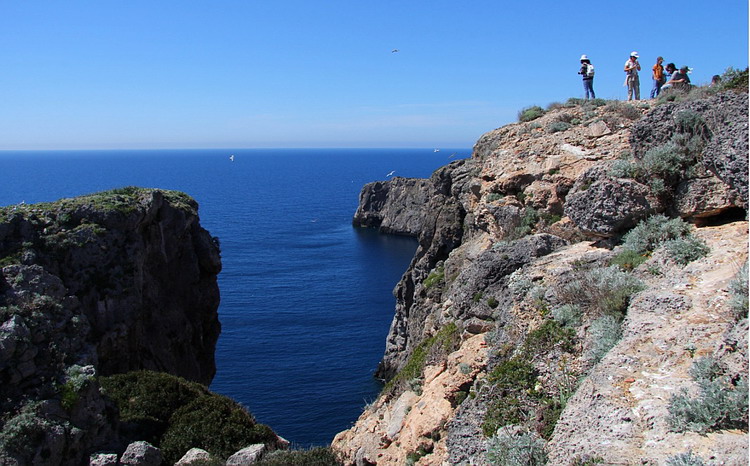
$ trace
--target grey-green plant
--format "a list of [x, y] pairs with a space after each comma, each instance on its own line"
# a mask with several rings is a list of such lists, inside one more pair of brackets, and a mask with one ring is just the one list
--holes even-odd
[[554, 320], [564, 327], [573, 328], [580, 326], [583, 312], [579, 305], [575, 304], [562, 304], [564, 305], [557, 306], [552, 309], [551, 313]]
[[548, 459], [545, 449], [546, 442], [535, 432], [524, 430], [513, 432], [509, 429], [500, 429], [497, 434], [489, 439], [488, 444], [487, 458], [492, 465], [513, 466], [538, 466], [545, 465]]
[[729, 284], [730, 304], [731, 309], [733, 310], [737, 319], [740, 319], [748, 317], [748, 297], [749, 293], [748, 280], [748, 262], [746, 261]]
[[691, 450], [689, 450], [686, 452], [669, 457], [666, 461], [666, 466], [704, 466], [705, 462], [699, 455], [693, 454]]
[[40, 414], [41, 402], [36, 401], [24, 404], [17, 414], [9, 416], [5, 422], [0, 433], [0, 451], [9, 453], [31, 461], [37, 449], [47, 434], [55, 425], [54, 423]]
[[543, 116], [546, 112], [544, 109], [538, 106], [531, 106], [523, 108], [519, 113], [518, 116], [519, 121], [524, 122], [529, 122]]
[[547, 125], [546, 130], [549, 133], [553, 133], [565, 131], [571, 127], [571, 125], [569, 122], [561, 121], [555, 121]]
[[631, 251], [637, 254], [647, 255], [660, 247], [665, 247], [669, 256], [679, 264], [684, 265], [707, 255], [711, 251], [704, 241], [692, 235], [690, 225], [679, 218], [669, 219], [661, 213], [648, 218], [629, 231], [623, 238], [623, 251]]
[[735, 383], [734, 377], [724, 374], [712, 358], [698, 358], [691, 367], [690, 372], [698, 387], [697, 395], [693, 394], [688, 388], [684, 387], [669, 399], [667, 423], [672, 431], [679, 432], [692, 431], [702, 433], [718, 430], [737, 428], [747, 431], [748, 425], [748, 379], [741, 375]]
[[644, 285], [639, 279], [615, 266], [588, 269], [582, 273], [574, 280], [558, 290], [558, 295], [564, 303], [579, 305], [594, 316], [611, 315], [619, 319], [624, 315], [632, 295], [644, 289]]
[[588, 352], [589, 359], [594, 363], [599, 362], [620, 339], [622, 334], [621, 331], [621, 321], [613, 315], [604, 315], [594, 321], [591, 325], [589, 332], [591, 343]]

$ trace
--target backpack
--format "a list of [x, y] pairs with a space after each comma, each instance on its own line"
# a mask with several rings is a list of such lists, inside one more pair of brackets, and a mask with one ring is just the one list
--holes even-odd
[[594, 77], [595, 72], [594, 67], [591, 63], [587, 64], [586, 73], [586, 77]]

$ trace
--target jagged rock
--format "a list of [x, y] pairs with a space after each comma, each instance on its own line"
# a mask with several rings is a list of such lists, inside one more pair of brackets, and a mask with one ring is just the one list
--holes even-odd
[[190, 448], [183, 456], [174, 466], [188, 466], [195, 463], [201, 463], [207, 461], [211, 459], [210, 453], [202, 449], [198, 448]]
[[160, 466], [162, 461], [162, 454], [160, 450], [149, 443], [144, 441], [138, 441], [129, 444], [122, 456], [119, 462], [123, 465], [136, 466]]
[[268, 447], [264, 444], [254, 444], [240, 450], [228, 458], [226, 464], [228, 466], [240, 466], [254, 463], [261, 459], [268, 451]]
[[118, 455], [114, 453], [97, 453], [91, 455], [89, 461], [89, 466], [118, 466]]
[[565, 205], [565, 213], [583, 233], [601, 237], [609, 237], [617, 235], [636, 225], [639, 221], [659, 211], [648, 187], [630, 179], [611, 178], [606, 176], [602, 176], [591, 183], [577, 183], [572, 192], [568, 195]]
[[709, 178], [698, 178], [686, 180], [678, 185], [674, 197], [675, 208], [678, 214], [684, 218], [698, 218], [715, 216], [726, 210], [735, 206], [731, 194], [727, 189], [725, 184], [721, 182], [718, 178], [711, 177]]
[[612, 133], [612, 132], [604, 121], [600, 120], [590, 124], [588, 127], [588, 136], [594, 138], [598, 138]]
[[381, 181], [367, 184], [361, 191], [359, 206], [354, 216], [353, 225], [362, 227], [377, 228], [382, 232], [412, 236], [418, 236], [422, 230], [429, 193], [427, 188], [428, 180], [396, 177], [387, 182]]

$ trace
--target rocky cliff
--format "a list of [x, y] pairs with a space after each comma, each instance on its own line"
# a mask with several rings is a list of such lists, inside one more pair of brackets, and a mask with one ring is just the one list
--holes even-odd
[[163, 371], [208, 385], [215, 373], [214, 349], [220, 330], [217, 312], [219, 301], [217, 278], [221, 265], [218, 244], [199, 224], [196, 202], [182, 193], [149, 189], [127, 188], [49, 203], [11, 206], [0, 209], [0, 399], [3, 415], [2, 445], [5, 451], [14, 450], [35, 464], [47, 462], [77, 464], [93, 449], [111, 447], [117, 438], [114, 407], [100, 393], [94, 377], [143, 369]]
[[[505, 464], [515, 455], [535, 455], [551, 464], [659, 464], [676, 455], [695, 455], [725, 464], [746, 464], [747, 456], [747, 350], [747, 311], [733, 311], [732, 281], [747, 258], [748, 93], [697, 91], [688, 96], [631, 104], [598, 100], [555, 105], [540, 118], [499, 128], [480, 137], [469, 160], [455, 162], [435, 172], [429, 180], [394, 179], [364, 186], [353, 224], [420, 238], [417, 253], [395, 290], [397, 304], [378, 375], [389, 381], [378, 400], [367, 408], [353, 428], [336, 436], [333, 446], [351, 464]], [[699, 428], [686, 405], [709, 390], [732, 407], [725, 421], [703, 422]], [[713, 375], [701, 378], [694, 366], [713, 366]]]

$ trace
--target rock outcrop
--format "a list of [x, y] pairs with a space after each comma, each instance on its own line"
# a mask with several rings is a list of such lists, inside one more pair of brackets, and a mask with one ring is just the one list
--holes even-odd
[[[673, 428], [665, 421], [671, 396], [681, 387], [696, 388], [687, 375], [696, 358], [712, 355], [726, 375], [728, 396], [738, 395], [747, 378], [747, 319], [732, 313], [726, 292], [731, 277], [747, 259], [747, 94], [727, 92], [680, 102], [630, 104], [598, 101], [561, 105], [532, 122], [511, 124], [483, 135], [476, 144], [471, 158], [441, 168], [428, 180], [397, 179], [365, 185], [353, 224], [420, 238], [417, 253], [394, 291], [398, 302], [378, 375], [389, 381], [378, 400], [368, 407], [352, 428], [339, 434], [332, 444], [348, 464], [490, 464], [487, 451], [507, 448], [498, 444], [524, 436], [553, 464], [594, 462], [662, 465], [667, 458], [688, 451], [735, 465], [747, 462], [747, 398], [744, 403], [744, 431], [716, 429], [707, 437]], [[623, 235], [655, 213], [684, 218], [701, 227], [684, 244], [701, 252], [686, 259], [665, 246], [642, 254], [637, 263], [618, 242]]]
[[95, 377], [141, 369], [163, 371], [208, 385], [215, 373], [214, 349], [220, 330], [217, 312], [219, 301], [217, 278], [221, 265], [218, 244], [199, 224], [196, 202], [182, 193], [149, 189], [128, 188], [50, 203], [11, 206], [0, 209], [0, 392], [3, 420], [2, 451], [35, 464], [77, 464], [96, 448], [112, 448], [117, 441], [116, 409], [101, 394]]

